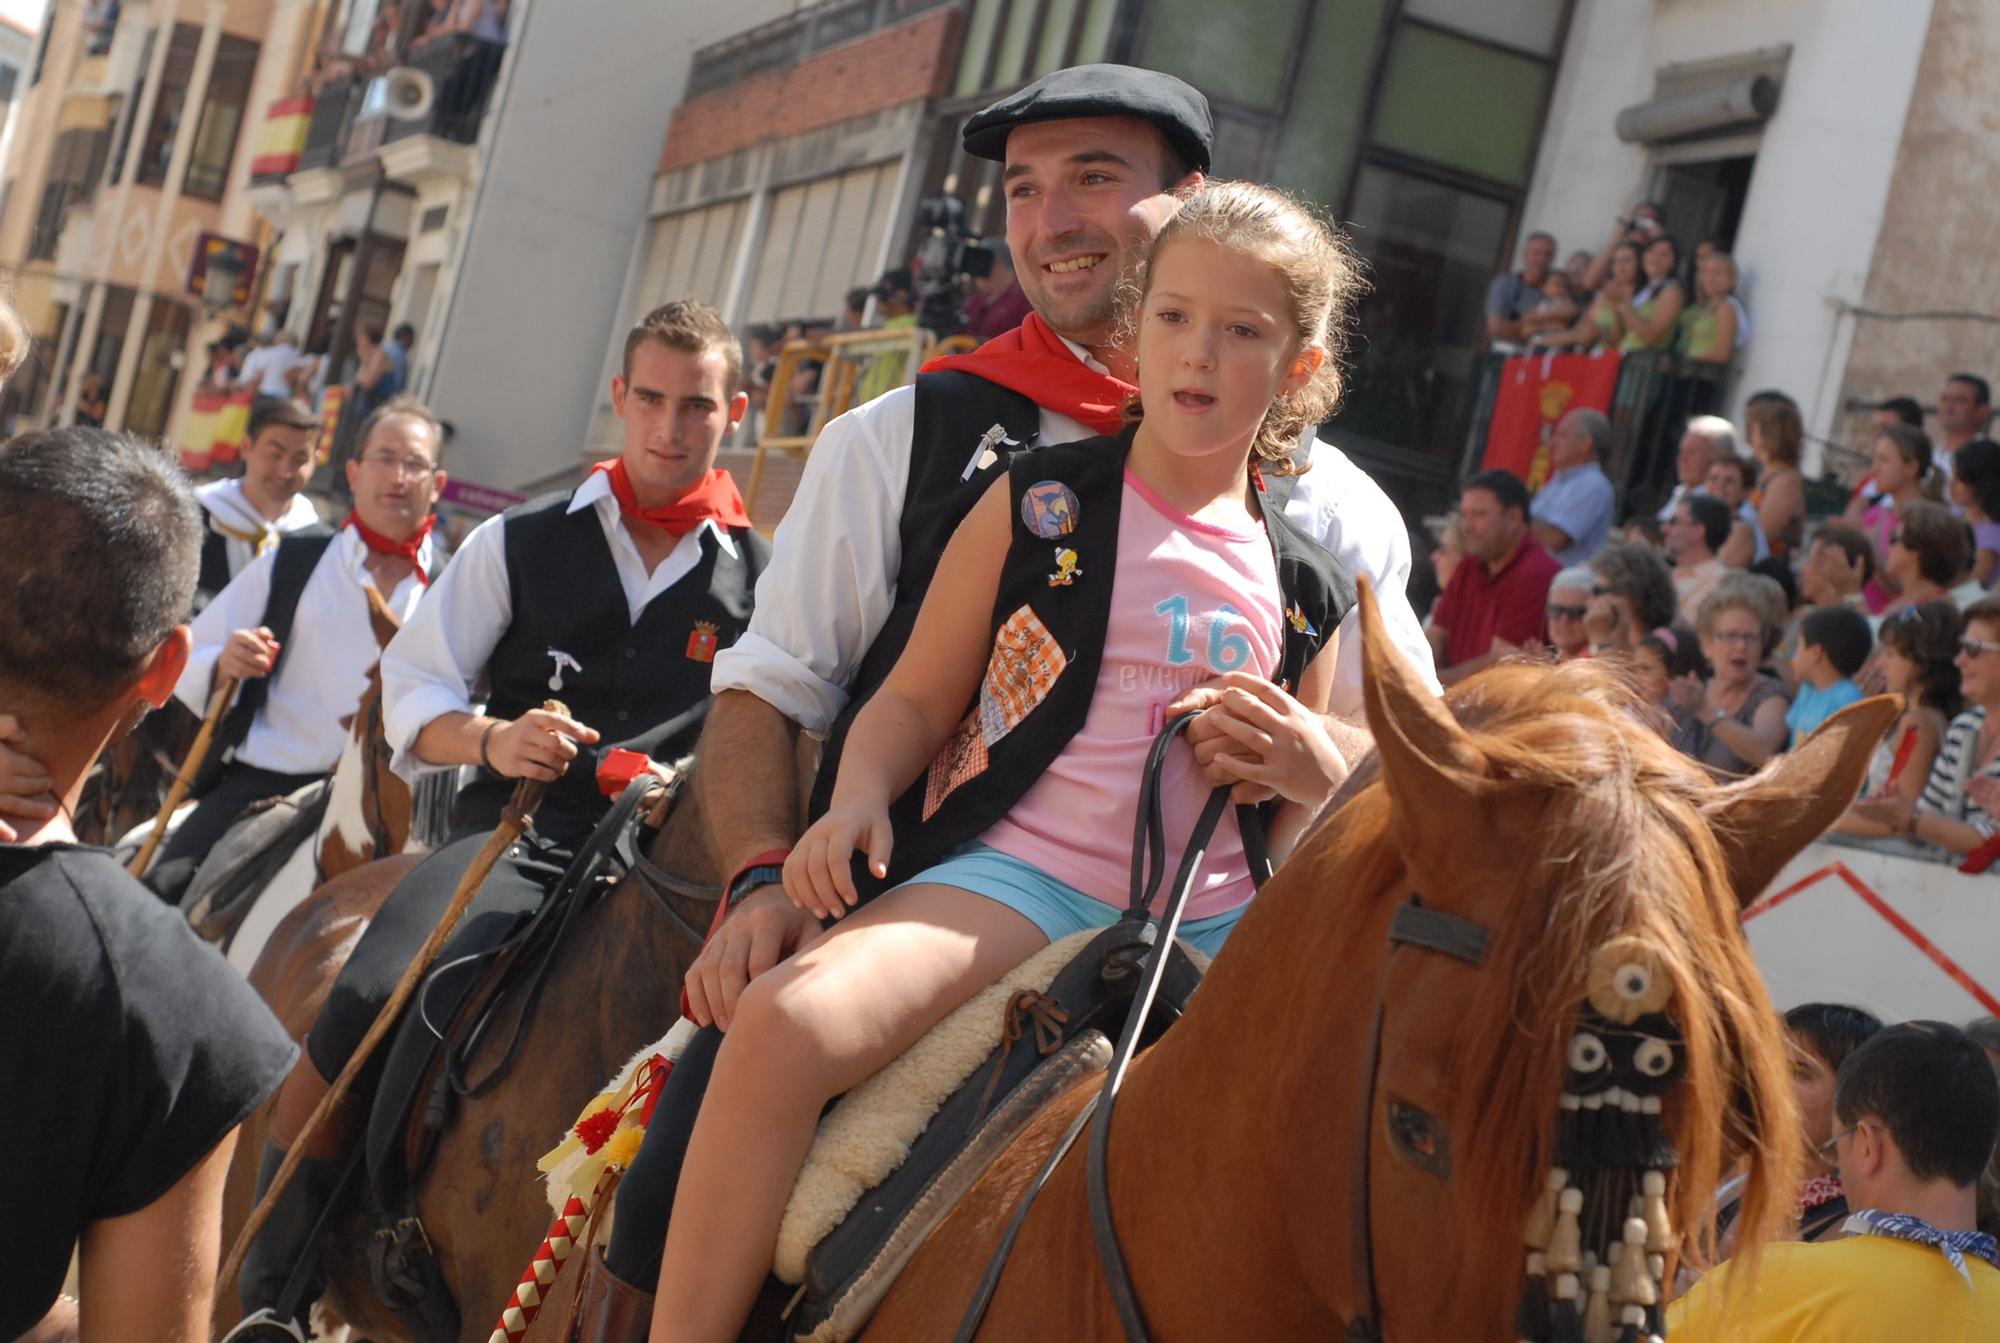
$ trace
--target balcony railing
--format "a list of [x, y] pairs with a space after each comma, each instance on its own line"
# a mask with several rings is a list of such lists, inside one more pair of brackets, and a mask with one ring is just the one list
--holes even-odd
[[383, 137], [385, 143], [425, 133], [459, 144], [474, 144], [506, 47], [458, 32], [415, 45], [407, 54], [406, 63], [431, 77], [434, 93], [431, 109], [423, 118], [390, 121]]
[[304, 143], [298, 158], [297, 171], [303, 171], [332, 166], [342, 160], [347, 131], [359, 109], [366, 83], [362, 77], [350, 74], [337, 77], [322, 88], [314, 103]]
[[724, 88], [764, 71], [792, 65], [817, 52], [864, 35], [955, 0], [828, 0], [759, 26], [693, 53], [686, 96], [691, 97]]

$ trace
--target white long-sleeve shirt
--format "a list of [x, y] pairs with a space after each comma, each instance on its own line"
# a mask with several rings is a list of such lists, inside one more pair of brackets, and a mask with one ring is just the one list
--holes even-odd
[[[324, 773], [333, 770], [347, 741], [348, 729], [342, 722], [356, 711], [378, 653], [364, 590], [372, 584], [366, 568], [368, 549], [353, 528], [343, 528], [330, 542], [303, 589], [286, 645], [263, 704], [234, 758], [255, 767], [288, 774]], [[258, 628], [268, 603], [277, 553], [275, 548], [252, 561], [196, 618], [192, 626], [193, 652], [174, 693], [198, 715], [205, 711], [216, 663], [233, 630]], [[406, 621], [425, 590], [414, 573], [386, 597], [390, 610]], [[429, 540], [419, 552], [419, 566], [428, 570], [433, 556]]]
[[232, 478], [209, 483], [195, 489], [196, 498], [206, 515], [204, 523], [212, 529], [224, 529], [225, 548], [231, 576], [240, 575], [259, 552], [255, 539], [244, 539], [232, 533], [240, 533], [253, 538], [263, 534], [283, 536], [320, 523], [319, 513], [303, 493], [294, 496], [283, 515], [274, 523], [265, 519], [243, 493], [240, 479]]
[[[470, 534], [425, 599], [383, 653], [384, 723], [393, 752], [392, 768], [408, 781], [440, 767], [418, 759], [413, 750], [422, 728], [444, 714], [471, 712], [474, 690], [498, 642], [513, 622], [512, 595], [506, 572], [504, 514], [489, 519]], [[652, 600], [694, 570], [701, 558], [702, 532], [713, 532], [724, 552], [734, 557], [737, 545], [727, 530], [707, 521], [686, 534], [649, 575], [637, 547], [623, 525], [620, 509], [604, 473], [593, 473], [575, 492], [567, 512], [595, 508], [634, 623]]]
[[[816, 441], [793, 501], [778, 528], [772, 560], [759, 582], [748, 632], [715, 658], [712, 690], [749, 690], [815, 735], [827, 732], [848, 698], [845, 688], [891, 612], [901, 560], [900, 530], [915, 421], [915, 388], [905, 385], [828, 422]], [[1288, 519], [1327, 548], [1354, 576], [1369, 576], [1394, 643], [1436, 690], [1432, 651], [1405, 593], [1411, 560], [1408, 536], [1398, 510], [1372, 479], [1332, 444], [1314, 442], [1311, 469], [1300, 476], [1284, 511]], [[1354, 720], [1362, 713], [1360, 638], [1357, 611], [1341, 624], [1332, 712]], [[1042, 408], [1039, 443], [1078, 441], [1094, 433], [1076, 420]], [[1099, 372], [1102, 368], [1072, 344], [1070, 350]], [[966, 432], [970, 452], [981, 427]]]

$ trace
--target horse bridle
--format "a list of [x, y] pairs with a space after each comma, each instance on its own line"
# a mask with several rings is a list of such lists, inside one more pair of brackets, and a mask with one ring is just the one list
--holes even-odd
[[[973, 1343], [1033, 1204], [1087, 1125], [1092, 1131], [1087, 1170], [1087, 1197], [1093, 1237], [1105, 1283], [1128, 1343], [1153, 1343], [1118, 1237], [1108, 1191], [1108, 1152], [1113, 1108], [1159, 989], [1195, 873], [1230, 794], [1227, 786], [1214, 789], [1191, 835], [1166, 908], [1156, 924], [1143, 975], [1099, 1094], [1081, 1107], [1020, 1196], [953, 1341]], [[1475, 921], [1424, 906], [1415, 892], [1392, 915], [1362, 1076], [1365, 1099], [1357, 1134], [1354, 1212], [1354, 1279], [1361, 1310], [1350, 1320], [1346, 1334], [1349, 1343], [1379, 1343], [1379, 1304], [1375, 1282], [1370, 1205], [1371, 1145], [1390, 960], [1399, 946], [1412, 946], [1453, 957], [1475, 967], [1483, 964], [1488, 937], [1487, 929]], [[1157, 787], [1170, 741], [1196, 716], [1190, 713], [1169, 723], [1155, 740], [1147, 761], [1136, 825], [1130, 916], [1145, 917], [1163, 876], [1164, 836]], [[1258, 887], [1270, 872], [1260, 829], [1245, 825], [1244, 841]]]

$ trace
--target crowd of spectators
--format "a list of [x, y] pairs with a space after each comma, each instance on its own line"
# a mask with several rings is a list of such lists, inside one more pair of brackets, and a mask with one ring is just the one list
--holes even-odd
[[1488, 289], [1485, 323], [1489, 339], [1502, 349], [1654, 351], [1676, 353], [1694, 362], [1727, 366], [1750, 339], [1750, 315], [1737, 293], [1740, 277], [1735, 260], [1709, 239], [1697, 243], [1690, 257], [1667, 230], [1660, 207], [1648, 202], [1619, 217], [1599, 252], [1576, 251], [1557, 269], [1558, 240], [1546, 231], [1534, 231], [1523, 241], [1520, 269], [1495, 276]]

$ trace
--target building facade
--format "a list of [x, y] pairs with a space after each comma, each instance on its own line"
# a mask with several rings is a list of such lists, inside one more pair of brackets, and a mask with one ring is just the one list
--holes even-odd
[[[957, 131], [968, 113], [1052, 69], [1099, 60], [1143, 65], [1180, 75], [1208, 95], [1216, 116], [1215, 173], [1275, 183], [1335, 213], [1372, 269], [1375, 288], [1359, 316], [1350, 391], [1333, 435], [1411, 509], [1449, 492], [1475, 391], [1485, 286], [1506, 255], [1519, 222], [1570, 17], [1570, 0], [1256, 0], [1235, 6], [1181, 0], [830, 0], [699, 50], [688, 98], [674, 113], [652, 181], [647, 218], [620, 313], [627, 320], [664, 298], [688, 293], [714, 302], [738, 325], [836, 318], [842, 293], [909, 259], [922, 239], [921, 201], [955, 197], [976, 233], [1003, 233], [998, 166], [962, 154]], [[589, 440], [606, 442], [609, 405], [600, 401]]]
[[1800, 401], [1807, 434], [1806, 472], [1857, 469], [1868, 450], [1867, 409], [1888, 396], [1910, 394], [1931, 405], [1949, 372], [2000, 376], [2000, 316], [1981, 298], [2000, 284], [2000, 246], [1993, 241], [1990, 200], [2000, 184], [2000, 150], [1990, 130], [1999, 121], [2000, 9], [1981, 0], [1765, 0], [1753, 6], [1722, 0], [1658, 0], [1651, 4], [1579, 5], [1528, 200], [1525, 223], [1556, 233], [1564, 249], [1601, 246], [1616, 215], [1641, 198], [1659, 201], [1682, 247], [1709, 237], [1734, 255], [1755, 334], [1739, 358], [1730, 407], [1760, 388], [1780, 388]]

